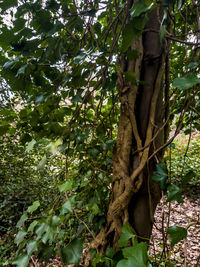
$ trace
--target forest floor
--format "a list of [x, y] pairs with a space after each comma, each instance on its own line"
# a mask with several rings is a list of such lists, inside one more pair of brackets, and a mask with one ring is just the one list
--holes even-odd
[[[166, 228], [168, 224], [168, 219], [170, 215], [170, 221], [169, 226], [177, 226], [187, 228], [188, 232], [187, 239], [180, 242], [176, 245], [170, 251], [170, 241], [168, 236], [167, 239], [167, 247], [166, 244], [166, 239], [165, 242], [165, 259], [167, 252], [172, 264], [171, 266], [184, 267], [200, 267], [200, 186], [188, 186], [187, 191], [184, 195], [184, 203], [180, 204], [176, 202], [171, 202], [171, 204], [165, 202], [166, 196], [162, 199], [156, 210], [155, 217], [155, 221], [153, 229], [149, 251], [149, 254], [153, 255], [152, 257], [152, 261], [157, 261], [157, 263], [163, 262], [160, 257], [163, 253], [163, 238]], [[62, 262], [58, 259], [52, 259], [49, 264], [40, 263], [36, 260], [32, 259], [33, 261], [29, 263], [29, 267], [63, 267]], [[166, 266], [164, 265], [158, 265], [161, 266]], [[68, 265], [71, 267], [72, 265]]]
[[[170, 251], [170, 246], [165, 247], [165, 253], [169, 252], [170, 258], [177, 267], [179, 266], [198, 267], [200, 266], [200, 186], [188, 186], [187, 191], [184, 195], [184, 203], [180, 204], [174, 201], [169, 204], [165, 202], [165, 196], [161, 201], [156, 210], [155, 217], [155, 223], [153, 228], [152, 237], [153, 242], [151, 242], [150, 253], [155, 255], [154, 259], [158, 257], [155, 256], [161, 255], [163, 251], [163, 245], [164, 241], [163, 238], [166, 227], [168, 224], [168, 219], [170, 215], [170, 221], [169, 226], [177, 226], [187, 228], [187, 239], [180, 242], [176, 245]], [[168, 245], [170, 242], [169, 237], [167, 237], [168, 241], [167, 240]], [[159, 259], [156, 260], [159, 262]]]

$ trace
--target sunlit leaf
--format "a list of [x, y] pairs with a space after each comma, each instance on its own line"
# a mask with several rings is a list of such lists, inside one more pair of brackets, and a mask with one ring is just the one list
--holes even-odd
[[68, 181], [58, 186], [60, 192], [64, 192], [72, 190], [72, 182], [70, 181]]
[[34, 139], [30, 142], [29, 142], [26, 148], [25, 152], [30, 152], [33, 148], [36, 143], [36, 141]]
[[148, 6], [142, 1], [141, 1], [134, 3], [131, 9], [131, 18], [137, 17], [144, 13], [148, 12], [152, 8], [154, 4], [153, 3]]
[[16, 62], [17, 61], [10, 61], [6, 62], [3, 66], [3, 69], [6, 70], [12, 67]]
[[40, 203], [37, 199], [37, 201], [34, 201], [32, 205], [28, 207], [27, 212], [32, 214], [33, 212], [37, 210], [40, 205]]
[[22, 227], [24, 223], [28, 218], [27, 214], [25, 212], [21, 217], [20, 219], [17, 223], [16, 227], [18, 228]]
[[35, 227], [38, 223], [38, 222], [39, 221], [35, 220], [29, 225], [28, 230], [28, 232], [33, 232], [33, 231]]
[[46, 155], [45, 154], [40, 161], [37, 166], [37, 170], [43, 169], [45, 165], [47, 160]]
[[172, 86], [184, 90], [188, 89], [200, 83], [200, 80], [195, 73], [190, 73], [185, 76], [180, 78], [177, 78], [173, 81]]

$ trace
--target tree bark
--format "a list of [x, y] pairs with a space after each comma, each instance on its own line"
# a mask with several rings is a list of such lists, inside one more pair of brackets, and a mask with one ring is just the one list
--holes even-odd
[[[123, 54], [121, 57], [121, 72], [118, 73], [118, 89], [120, 93], [121, 110], [116, 143], [113, 155], [113, 169], [112, 198], [108, 210], [106, 224], [91, 245], [99, 250], [103, 254], [108, 245], [118, 250], [118, 240], [121, 234], [121, 229], [124, 223], [129, 222], [139, 241], [150, 238], [153, 221], [153, 216], [157, 205], [160, 200], [161, 192], [159, 185], [153, 182], [151, 178], [157, 162], [161, 161], [163, 155], [162, 151], [150, 160], [148, 160], [152, 153], [164, 143], [164, 132], [165, 127], [160, 128], [164, 124], [163, 91], [163, 87], [162, 82], [164, 70], [166, 53], [166, 46], [164, 42], [160, 40], [159, 32], [160, 28], [160, 22], [158, 18], [159, 7], [150, 14], [148, 23], [142, 36], [134, 40], [130, 49], [139, 51], [137, 60], [129, 60]], [[143, 82], [134, 84], [125, 81], [123, 73], [127, 71], [134, 72], [137, 80]]]

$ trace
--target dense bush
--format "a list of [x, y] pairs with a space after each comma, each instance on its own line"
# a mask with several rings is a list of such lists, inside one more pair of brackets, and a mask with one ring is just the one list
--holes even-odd
[[168, 164], [171, 171], [171, 176], [173, 181], [175, 182], [182, 183], [183, 180], [188, 180], [188, 184], [193, 185], [199, 185], [200, 183], [200, 141], [199, 134], [197, 133], [193, 133], [190, 138], [189, 135], [187, 135], [181, 134], [176, 138], [174, 142], [171, 146], [171, 158], [169, 154], [167, 158], [168, 160]]
[[46, 161], [44, 168], [41, 168], [41, 159], [44, 154], [44, 150], [42, 150], [42, 145], [30, 152], [25, 152], [26, 148], [17, 138], [16, 136], [8, 136], [0, 139], [0, 211], [1, 209], [0, 218], [0, 233], [7, 233], [14, 230], [14, 227], [22, 214], [33, 201], [38, 200], [41, 202], [40, 212], [48, 208], [54, 201], [57, 195], [56, 193], [57, 187], [55, 186], [62, 178], [62, 167], [61, 162], [57, 156], [56, 161], [56, 168], [54, 168], [55, 158]]

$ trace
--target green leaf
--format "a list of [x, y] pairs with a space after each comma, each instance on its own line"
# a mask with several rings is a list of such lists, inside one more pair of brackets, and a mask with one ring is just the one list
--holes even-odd
[[21, 254], [21, 256], [20, 254], [14, 262], [13, 260], [13, 264], [17, 265], [17, 267], [27, 267], [29, 262], [29, 256], [26, 254]]
[[128, 59], [133, 60], [137, 59], [139, 56], [139, 54], [137, 50], [129, 50], [126, 52]]
[[188, 68], [190, 69], [194, 69], [198, 67], [199, 65], [199, 63], [197, 62], [191, 62], [190, 64], [189, 62]]
[[37, 170], [39, 170], [43, 168], [44, 168], [44, 167], [46, 163], [46, 161], [47, 159], [45, 154], [40, 161], [37, 166]]
[[40, 205], [40, 202], [39, 201], [35, 201], [35, 203], [34, 201], [32, 205], [28, 207], [27, 212], [31, 213], [31, 214], [35, 211], [37, 210]]
[[[131, 247], [124, 248], [122, 251], [125, 258], [127, 258], [127, 260], [121, 260], [117, 265], [117, 267], [121, 266], [122, 267], [124, 263], [125, 265], [123, 266], [129, 266], [142, 267], [146, 267], [147, 265], [148, 256], [147, 253], [147, 244], [143, 242], [139, 243], [141, 244], [137, 244]], [[133, 265], [130, 265], [131, 264]]]
[[60, 212], [61, 210], [61, 214], [70, 213], [68, 212], [73, 213], [71, 204], [70, 200], [66, 201], [62, 206]]
[[21, 217], [20, 219], [17, 223], [16, 227], [18, 228], [22, 227], [24, 223], [28, 218], [27, 214], [25, 212]]
[[34, 139], [30, 142], [29, 142], [26, 148], [25, 152], [30, 152], [33, 148], [36, 143], [36, 141]]
[[36, 221], [35, 219], [29, 226], [27, 231], [29, 232], [33, 232], [33, 231], [35, 227], [38, 223], [37, 219]]
[[165, 163], [161, 162], [156, 165], [156, 171], [153, 172], [152, 179], [153, 181], [161, 183], [160, 184], [160, 186], [162, 190], [165, 190], [167, 182], [167, 168]]
[[132, 84], [136, 84], [136, 74], [135, 73], [131, 71], [126, 71], [128, 72], [124, 72], [125, 77], [125, 81], [127, 82], [131, 82]]
[[6, 62], [3, 66], [3, 70], [6, 70], [12, 67], [17, 61], [10, 61]]
[[127, 243], [130, 238], [132, 238], [132, 240], [135, 240], [135, 237], [131, 228], [128, 222], [124, 224], [122, 228], [122, 233], [118, 242], [119, 247], [124, 247]]
[[188, 89], [200, 83], [200, 80], [195, 73], [188, 73], [185, 77], [179, 78], [177, 78], [173, 81], [172, 86], [184, 90]]
[[166, 25], [162, 25], [160, 28], [160, 32], [159, 33], [160, 37], [160, 41], [161, 41], [165, 38], [166, 32]]
[[87, 53], [86, 53], [82, 51], [78, 56], [74, 58], [74, 63], [77, 64], [78, 64], [82, 61], [87, 57]]
[[128, 25], [127, 23], [123, 30], [122, 35], [122, 49], [121, 47], [122, 52], [125, 52], [131, 45], [134, 39], [137, 35], [137, 34], [132, 23], [129, 23]]
[[58, 186], [60, 192], [64, 192], [72, 190], [72, 182], [70, 181], [68, 181]]
[[89, 148], [87, 151], [88, 154], [94, 157], [97, 157], [99, 153], [99, 150], [95, 148]]
[[187, 229], [181, 227], [175, 226], [171, 226], [173, 227], [169, 227], [167, 231], [167, 232], [170, 236], [171, 243], [171, 247], [172, 247], [176, 244], [183, 239], [186, 239], [187, 237]]
[[129, 257], [131, 258], [121, 260], [117, 263], [116, 267], [134, 267], [132, 266], [137, 267], [146, 267], [147, 265], [142, 264], [142, 266], [140, 262], [136, 262], [138, 261], [133, 257]]
[[23, 241], [25, 236], [26, 236], [27, 232], [23, 230], [22, 230], [18, 232], [15, 238], [14, 242], [18, 245]]
[[84, 243], [82, 239], [76, 238], [78, 239], [75, 239], [71, 242], [65, 247], [61, 249], [61, 255], [62, 261], [63, 263], [72, 264], [78, 264], [81, 258], [83, 250], [83, 245]]
[[182, 185], [184, 186], [194, 177], [196, 177], [196, 173], [192, 170], [189, 170], [184, 176], [182, 180]]
[[30, 257], [32, 253], [33, 252], [37, 251], [37, 241], [35, 240], [30, 240], [27, 244], [27, 252]]
[[171, 184], [171, 185], [167, 187], [168, 192], [167, 193], [167, 202], [169, 202], [173, 200], [177, 201], [178, 203], [182, 203], [184, 202], [182, 198], [182, 194], [181, 189], [177, 186], [173, 184]]
[[17, 6], [18, 3], [17, 0], [12, 0], [6, 1], [2, 0], [0, 3], [0, 9], [1, 7], [2, 11], [6, 11], [9, 7], [10, 8], [14, 6]]
[[39, 250], [39, 252], [38, 256], [40, 261], [46, 261], [44, 262], [48, 263], [50, 258], [54, 259], [53, 258], [55, 257], [56, 253], [53, 247], [50, 246], [45, 244], [41, 243]]
[[49, 240], [53, 241], [56, 233], [57, 228], [53, 227], [51, 227], [48, 225], [46, 225], [45, 229], [45, 233], [42, 237], [42, 239], [41, 239], [44, 244], [47, 244], [45, 243]]
[[149, 11], [150, 11], [154, 4], [153, 3], [148, 6], [143, 2], [145, 1], [140, 1], [135, 3], [134, 3], [130, 11], [131, 11], [131, 18], [134, 18], [140, 16], [140, 15]]
[[20, 75], [25, 73], [25, 71], [28, 66], [28, 64], [26, 64], [21, 67], [19, 69], [16, 75], [16, 77], [20, 76]]
[[44, 223], [39, 224], [35, 232], [37, 236], [37, 240], [39, 240], [45, 232], [47, 227], [47, 224], [43, 222]]
[[135, 246], [123, 248], [123, 254], [125, 258], [133, 257], [137, 258], [137, 261], [142, 263], [145, 264], [148, 258], [147, 255], [147, 243], [142, 242], [140, 243], [135, 245]]
[[51, 222], [53, 226], [57, 226], [61, 221], [61, 218], [58, 216], [54, 215], [51, 220]]
[[100, 210], [97, 204], [95, 203], [91, 204], [89, 204], [86, 206], [87, 210], [91, 211], [92, 213], [92, 214], [96, 215], [100, 213]]

